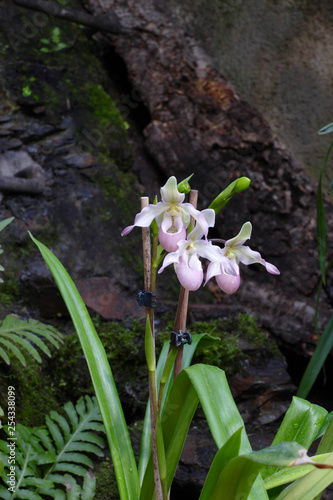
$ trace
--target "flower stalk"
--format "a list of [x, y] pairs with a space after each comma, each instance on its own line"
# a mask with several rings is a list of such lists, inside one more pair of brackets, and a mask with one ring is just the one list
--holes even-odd
[[[153, 464], [154, 473], [155, 493], [156, 500], [166, 500], [165, 493], [163, 496], [163, 489], [165, 492], [165, 485], [162, 490], [162, 485], [159, 466], [159, 453], [157, 441], [161, 442], [162, 436], [157, 437], [158, 406], [157, 399], [156, 368], [154, 324], [154, 313], [153, 308], [146, 307], [146, 313], [147, 319], [146, 324], [145, 347], [149, 381], [149, 395], [151, 419], [151, 437]], [[150, 236], [150, 227], [142, 227], [144, 278], [145, 291], [150, 291], [154, 293], [155, 285], [155, 279], [152, 287], [151, 247]], [[148, 197], [141, 197], [141, 208], [142, 210], [150, 204]], [[154, 249], [157, 248], [157, 238], [154, 236]], [[160, 446], [162, 454], [165, 448]], [[165, 459], [162, 458], [161, 462], [165, 464]]]
[[[188, 307], [189, 295], [189, 290], [182, 286], [181, 289], [176, 318], [174, 326], [174, 331], [178, 333], [179, 332], [184, 332], [186, 329], [186, 323]], [[175, 362], [174, 371], [174, 379], [179, 374], [182, 368], [183, 352], [184, 345], [179, 346]], [[195, 209], [197, 208], [198, 194], [198, 190], [190, 190], [189, 201]], [[193, 224], [193, 218], [192, 221]]]

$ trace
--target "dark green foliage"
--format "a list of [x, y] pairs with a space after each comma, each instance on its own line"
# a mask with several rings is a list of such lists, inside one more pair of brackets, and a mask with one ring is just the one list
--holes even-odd
[[[17, 498], [24, 498], [34, 500], [39, 500], [46, 496], [58, 499], [76, 499], [89, 500], [93, 498], [95, 487], [95, 478], [89, 470], [94, 466], [89, 455], [103, 456], [104, 440], [95, 432], [104, 432], [104, 428], [96, 399], [86, 396], [78, 401], [75, 407], [70, 401], [64, 405], [64, 416], [52, 410], [46, 418], [46, 425], [35, 428], [28, 427], [18, 424], [15, 430], [15, 465], [16, 483], [15, 490]], [[10, 441], [11, 429], [6, 426], [4, 428], [10, 439], [0, 440], [0, 457], [5, 465], [5, 474], [9, 474], [10, 458], [10, 450], [7, 445]], [[6, 500], [12, 497], [6, 485], [0, 483], [0, 496]], [[77, 483], [75, 477], [84, 478], [82, 489]], [[64, 485], [68, 491], [65, 495]]]
[[46, 340], [58, 349], [63, 337], [54, 327], [38, 322], [37, 320], [31, 319], [24, 321], [13, 315], [8, 315], [2, 323], [0, 327], [0, 356], [9, 366], [10, 362], [10, 355], [14, 356], [21, 362], [23, 366], [26, 366], [26, 360], [22, 352], [27, 352], [37, 361], [42, 362], [38, 349], [51, 358], [51, 352], [45, 341]]

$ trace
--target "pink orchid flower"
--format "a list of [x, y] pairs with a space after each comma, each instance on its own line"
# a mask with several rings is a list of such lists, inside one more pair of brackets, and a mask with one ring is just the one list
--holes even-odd
[[220, 255], [224, 257], [222, 260], [212, 261], [209, 265], [207, 270], [206, 283], [214, 276], [220, 288], [227, 294], [231, 294], [236, 292], [240, 283], [239, 262], [246, 265], [257, 263], [262, 264], [270, 274], [280, 275], [279, 271], [274, 265], [267, 262], [261, 257], [260, 253], [252, 250], [248, 246], [244, 246], [245, 241], [251, 237], [252, 227], [251, 222], [246, 222], [242, 227], [238, 235], [231, 239], [226, 241], [223, 249], [220, 249]]
[[[206, 243], [202, 238], [204, 234], [202, 227], [198, 223], [187, 237], [178, 242], [178, 250], [168, 254], [164, 259], [163, 264], [157, 273], [161, 273], [169, 264], [174, 264], [174, 269], [181, 284], [186, 290], [195, 291], [201, 286], [203, 279], [203, 271], [201, 262], [198, 257], [216, 261], [225, 259], [221, 254], [221, 250], [218, 246], [214, 246], [211, 242]], [[215, 220], [215, 212], [211, 209], [207, 209], [200, 212], [206, 221], [207, 227], [213, 227]]]
[[192, 204], [183, 202], [186, 195], [178, 191], [176, 178], [173, 175], [160, 190], [162, 201], [156, 204], [150, 204], [135, 216], [134, 224], [125, 228], [122, 232], [122, 236], [126, 235], [135, 227], [149, 227], [153, 220], [155, 219], [159, 227], [159, 240], [163, 248], [169, 252], [175, 252], [178, 248], [178, 242], [186, 238], [186, 230], [190, 223], [191, 217], [195, 219], [206, 238], [208, 231], [208, 226], [205, 218], [200, 211], [194, 208]]

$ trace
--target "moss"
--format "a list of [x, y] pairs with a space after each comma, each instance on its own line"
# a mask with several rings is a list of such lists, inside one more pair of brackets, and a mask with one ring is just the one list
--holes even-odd
[[121, 133], [126, 133], [129, 127], [129, 125], [122, 117], [114, 102], [109, 95], [105, 91], [100, 84], [98, 85], [94, 85], [88, 82], [83, 89], [87, 93], [88, 99], [87, 104], [100, 124], [105, 129], [111, 128], [112, 132]]
[[[109, 158], [105, 155], [99, 153], [98, 160], [98, 171], [94, 176], [94, 181], [101, 187], [103, 200], [98, 209], [98, 218], [105, 222], [112, 220], [116, 225], [119, 232], [132, 222], [136, 213], [140, 211], [139, 200], [139, 196], [133, 195], [133, 185], [135, 185], [136, 179], [132, 173], [124, 171]], [[140, 232], [133, 232], [130, 239], [126, 239], [126, 245], [122, 239], [120, 243], [121, 248], [118, 248], [114, 240], [113, 245], [117, 253], [121, 254], [125, 264], [138, 276], [143, 276], [143, 264], [141, 255], [138, 251], [142, 244]]]
[[95, 500], [119, 500], [119, 494], [116, 481], [114, 470], [111, 459], [107, 457], [104, 462], [101, 463], [95, 473], [96, 481], [96, 485]]
[[48, 364], [48, 372], [54, 382], [55, 390], [57, 398], [64, 403], [69, 400], [76, 401], [82, 396], [86, 394], [92, 395], [94, 391], [92, 385], [91, 380], [80, 342], [76, 332], [68, 334], [65, 338], [63, 345], [53, 355]]
[[20, 290], [18, 282], [16, 278], [15, 271], [7, 269], [5, 271], [4, 282], [0, 286], [0, 304], [6, 308], [9, 308], [12, 303], [20, 296]]
[[2, 380], [6, 380], [8, 385], [14, 385], [17, 395], [16, 418], [19, 423], [30, 426], [36, 426], [44, 424], [46, 415], [53, 409], [59, 409], [59, 404], [56, 398], [56, 394], [54, 382], [47, 372], [45, 363], [40, 364], [30, 358], [26, 355], [27, 363], [24, 368], [19, 361], [13, 358], [9, 368], [1, 367], [5, 374], [1, 376]]
[[266, 334], [259, 327], [255, 318], [247, 314], [240, 314], [237, 317], [212, 320], [208, 322], [198, 322], [192, 323], [189, 327], [190, 334], [201, 333], [207, 333], [213, 337], [219, 338], [219, 341], [208, 349], [204, 349], [196, 354], [195, 362], [200, 362], [218, 366], [224, 370], [229, 376], [241, 370], [241, 361], [246, 358], [246, 353], [242, 351], [241, 340], [247, 344], [251, 344], [255, 347], [264, 346], [274, 354], [278, 352], [276, 344], [268, 339]]

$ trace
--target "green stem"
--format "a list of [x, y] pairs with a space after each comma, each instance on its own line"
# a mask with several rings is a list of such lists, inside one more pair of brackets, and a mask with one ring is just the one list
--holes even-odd
[[[151, 419], [151, 431], [152, 453], [154, 473], [155, 495], [156, 500], [167, 500], [163, 495], [159, 468], [159, 464], [156, 437], [156, 428], [158, 415], [157, 396], [156, 373], [155, 341], [154, 330], [154, 312], [153, 308], [146, 308], [147, 321], [149, 317], [150, 329], [149, 335], [151, 336], [149, 343], [146, 338], [145, 346], [150, 346], [148, 351], [146, 347], [146, 357], [149, 362], [148, 370], [149, 386], [149, 395]], [[142, 228], [143, 246], [144, 279], [145, 291], [154, 291], [155, 285], [156, 273], [152, 272], [151, 259], [150, 230], [149, 228]], [[149, 199], [146, 197], [141, 197], [141, 209], [145, 208], [149, 203]], [[154, 288], [152, 286], [152, 274], [154, 277]], [[153, 356], [153, 362], [151, 360]]]
[[163, 394], [165, 386], [166, 383], [172, 370], [176, 356], [178, 351], [175, 347], [171, 347], [169, 351], [167, 359], [165, 364], [160, 382], [159, 392], [158, 397], [158, 410], [160, 411], [161, 407]]

